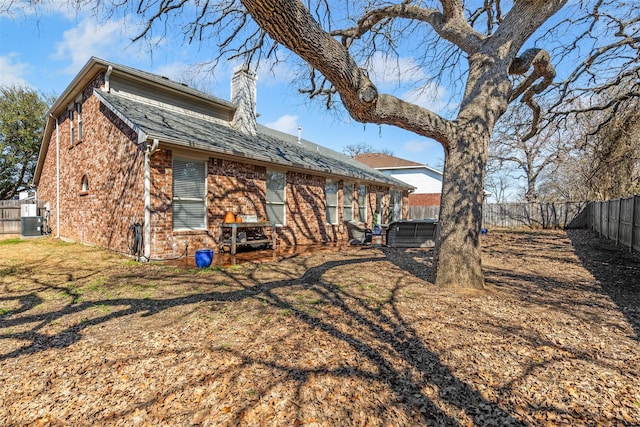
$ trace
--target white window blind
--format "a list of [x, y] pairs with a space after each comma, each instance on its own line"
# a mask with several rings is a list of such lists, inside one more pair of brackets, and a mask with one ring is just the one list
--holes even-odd
[[285, 218], [286, 196], [285, 192], [286, 184], [286, 174], [282, 172], [267, 170], [266, 210], [267, 218], [278, 225], [285, 225]]
[[359, 185], [358, 188], [358, 219], [360, 222], [367, 223], [367, 208], [366, 203], [367, 199], [366, 186], [364, 185]]
[[206, 162], [186, 159], [174, 158], [173, 163], [173, 229], [182, 230], [206, 229]]
[[326, 180], [325, 187], [326, 211], [326, 222], [329, 224], [338, 224], [338, 185], [336, 181], [330, 180]]
[[390, 193], [390, 209], [389, 207], [390, 215], [389, 222], [393, 221], [402, 220], [402, 198], [401, 192], [393, 189]]
[[343, 221], [349, 221], [353, 220], [353, 217], [354, 187], [353, 183], [345, 183], [343, 186]]

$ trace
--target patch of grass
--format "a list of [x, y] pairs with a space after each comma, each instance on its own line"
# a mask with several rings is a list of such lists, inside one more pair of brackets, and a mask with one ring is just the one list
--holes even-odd
[[99, 304], [95, 306], [103, 313], [107, 314], [111, 312], [111, 307], [105, 304]]
[[0, 277], [13, 275], [14, 274], [17, 272], [17, 268], [13, 266], [1, 269], [0, 270]]
[[95, 279], [87, 285], [87, 289], [92, 291], [96, 291], [100, 289], [106, 284], [107, 280], [107, 278], [103, 276], [101, 276]]
[[0, 245], [10, 245], [24, 243], [25, 241], [21, 239], [17, 238], [12, 238], [14, 239], [8, 239], [0, 240]]
[[11, 311], [10, 309], [0, 308], [0, 316], [3, 315], [4, 315]]
[[290, 316], [292, 314], [292, 310], [289, 308], [283, 308], [285, 309], [281, 309], [277, 312], [282, 316]]
[[203, 269], [198, 269], [198, 274], [201, 274], [209, 272], [215, 272], [220, 271], [223, 269], [219, 266], [210, 266], [212, 267], [201, 268]]

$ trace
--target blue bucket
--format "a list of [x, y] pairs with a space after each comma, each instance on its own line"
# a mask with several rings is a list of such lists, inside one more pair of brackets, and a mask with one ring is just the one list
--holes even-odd
[[199, 250], [196, 250], [195, 255], [195, 261], [198, 268], [206, 268], [210, 266], [213, 260], [214, 254], [212, 249], [203, 249]]

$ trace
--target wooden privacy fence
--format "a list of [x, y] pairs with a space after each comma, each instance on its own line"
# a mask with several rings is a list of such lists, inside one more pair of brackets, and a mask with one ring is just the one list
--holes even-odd
[[587, 202], [533, 202], [529, 203], [514, 203], [484, 204], [483, 209], [483, 227], [518, 228], [526, 227], [531, 228], [553, 229], [564, 228], [586, 228], [586, 218], [584, 212]]
[[605, 237], [632, 250], [640, 251], [640, 195], [635, 195], [630, 197], [606, 201], [589, 202], [586, 211], [586, 219], [588, 228], [594, 230]]
[[408, 219], [415, 220], [430, 219], [434, 219], [438, 218], [439, 214], [440, 206], [409, 206], [408, 211]]
[[[32, 201], [22, 200], [0, 200], [0, 237], [20, 236], [21, 232], [21, 205], [27, 203], [33, 203]], [[37, 203], [37, 216], [44, 216], [45, 202], [40, 199]]]
[[[483, 227], [518, 228], [583, 228], [587, 227], [585, 210], [586, 202], [537, 202], [533, 203], [515, 203], [483, 204]], [[409, 207], [408, 218], [414, 220], [438, 218], [439, 212], [439, 206], [434, 207]]]

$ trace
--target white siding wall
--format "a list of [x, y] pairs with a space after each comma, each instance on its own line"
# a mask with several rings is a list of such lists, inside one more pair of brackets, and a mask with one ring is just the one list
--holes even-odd
[[404, 170], [390, 170], [384, 171], [384, 173], [409, 184], [417, 188], [413, 194], [434, 193], [441, 193], [442, 183], [441, 176], [434, 172], [427, 169], [406, 169]]

